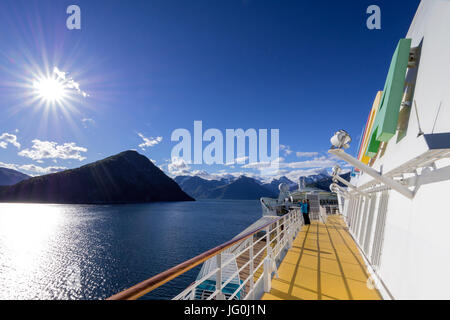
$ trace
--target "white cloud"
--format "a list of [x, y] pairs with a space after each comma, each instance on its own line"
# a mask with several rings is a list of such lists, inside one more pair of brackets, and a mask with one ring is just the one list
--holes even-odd
[[138, 133], [139, 137], [140, 137], [143, 139], [143, 143], [139, 144], [139, 147], [143, 150], [145, 151], [145, 148], [148, 147], [152, 147], [158, 144], [162, 141], [163, 137], [159, 136], [155, 138], [150, 137], [150, 138], [145, 137], [142, 133]]
[[171, 162], [171, 163], [168, 164], [168, 169], [169, 173], [175, 176], [184, 175], [193, 175], [190, 171], [190, 167], [187, 162], [183, 159], [182, 158], [174, 157]]
[[20, 144], [17, 140], [17, 136], [13, 134], [5, 133], [3, 133], [0, 137], [0, 147], [6, 149], [9, 142], [9, 144], [11, 144], [17, 148], [20, 149], [21, 145]]
[[306, 176], [315, 175], [320, 173], [324, 170], [320, 168], [315, 168], [317, 169], [302, 169], [289, 171], [283, 174], [287, 177], [287, 178], [291, 180], [291, 181], [298, 182], [299, 178], [303, 176]]
[[317, 152], [296, 152], [296, 156], [299, 158], [305, 157], [306, 158], [314, 157], [319, 155], [319, 153]]
[[0, 167], [6, 168], [10, 169], [17, 170], [17, 166], [15, 164], [11, 164], [0, 162]]
[[95, 125], [95, 121], [93, 119], [89, 118], [84, 118], [80, 121], [82, 121], [84, 127], [87, 128], [88, 126], [89, 125], [93, 125], [91, 126]]
[[24, 171], [29, 174], [32, 175], [41, 175], [53, 173], [65, 170], [68, 168], [64, 167], [57, 167], [55, 166], [43, 167], [32, 164], [21, 165], [11, 164], [0, 162], [0, 167], [3, 167], [19, 171]]
[[32, 164], [28, 164], [30, 165], [23, 165], [18, 168], [20, 169], [29, 172], [33, 172], [35, 173], [45, 175], [43, 174], [48, 174], [62, 171], [68, 169], [65, 167], [60, 167], [52, 166], [46, 167], [42, 167]]
[[273, 170], [268, 170], [264, 171], [265, 169], [257, 173], [246, 171], [233, 172], [229, 172], [221, 170], [216, 173], [209, 173], [205, 171], [190, 171], [186, 174], [182, 175], [198, 176], [204, 179], [211, 180], [219, 180], [223, 178], [237, 178], [243, 175], [260, 181], [264, 183], [270, 183], [274, 179], [278, 179], [283, 176], [285, 176], [289, 179], [294, 182], [298, 182], [300, 176], [306, 176], [315, 175], [323, 172], [325, 170], [321, 168], [309, 169], [302, 169], [294, 170], [278, 169], [274, 168]]
[[223, 178], [234, 178], [244, 174], [244, 172], [235, 172], [231, 173], [226, 170], [221, 170], [217, 173], [209, 173], [204, 170], [191, 170], [191, 167], [188, 162], [181, 158], [173, 158], [171, 162], [167, 166], [168, 171], [170, 175], [174, 177], [177, 176], [197, 176], [204, 179], [209, 180], [219, 180]]
[[318, 157], [311, 160], [301, 161], [297, 162], [283, 163], [279, 165], [284, 168], [298, 169], [303, 168], [303, 169], [310, 168], [326, 168], [333, 167], [338, 161], [329, 157], [323, 156], [322, 157]]
[[21, 156], [30, 158], [34, 160], [51, 159], [75, 159], [81, 161], [85, 160], [87, 158], [80, 154], [87, 152], [87, 148], [77, 146], [74, 142], [66, 143], [59, 145], [55, 142], [43, 141], [36, 139], [32, 141], [33, 145], [31, 149], [25, 149], [18, 153]]
[[282, 145], [280, 145], [280, 149], [284, 154], [285, 156], [289, 155], [293, 152], [290, 148], [290, 146], [280, 144]]
[[225, 170], [220, 170], [217, 172], [213, 173], [209, 173], [203, 170], [193, 170], [195, 171], [190, 171], [188, 175], [193, 176], [197, 176], [206, 180], [214, 180], [229, 179], [233, 180], [243, 175], [254, 178], [258, 180], [262, 180], [261, 179], [260, 175], [254, 173], [241, 171], [233, 172], [229, 172]]
[[195, 170], [189, 173], [191, 174], [188, 175], [197, 176], [206, 180], [220, 180], [220, 178], [214, 174], [211, 174], [204, 170]]
[[67, 72], [60, 71], [56, 66], [53, 71], [56, 75], [63, 83], [66, 88], [72, 89], [74, 90], [85, 98], [89, 96], [90, 95], [80, 89], [80, 85], [79, 83], [74, 81], [73, 78], [68, 78], [67, 76]]
[[232, 172], [232, 166], [225, 164], [224, 169], [214, 173], [210, 173], [204, 170], [195, 170], [191, 169], [190, 165], [181, 159], [173, 159], [168, 166], [168, 171], [171, 176], [183, 175], [190, 176], [198, 176], [204, 179], [211, 180], [219, 180], [222, 178], [231, 178], [243, 175], [254, 178], [260, 181], [269, 182], [273, 179], [278, 179], [283, 176], [285, 176], [296, 183], [300, 176], [305, 176], [314, 175], [328, 171], [336, 164], [339, 164], [342, 168], [346, 167], [344, 162], [333, 155], [328, 155], [319, 156], [319, 152], [310, 152], [306, 153], [302, 153], [302, 156], [309, 156], [313, 158], [302, 161], [286, 162], [286, 158], [280, 157], [271, 162], [261, 162], [249, 163], [235, 167], [241, 170], [238, 172]]
[[245, 162], [250, 158], [247, 156], [243, 156], [245, 157], [240, 157], [236, 158], [231, 162], [226, 163], [225, 165], [228, 166], [232, 166], [236, 164], [245, 164]]
[[279, 157], [273, 161], [269, 162], [256, 162], [247, 164], [242, 166], [241, 168], [246, 169], [258, 169], [260, 170], [264, 168], [277, 167], [279, 167], [282, 162], [284, 162], [285, 159], [283, 157]]

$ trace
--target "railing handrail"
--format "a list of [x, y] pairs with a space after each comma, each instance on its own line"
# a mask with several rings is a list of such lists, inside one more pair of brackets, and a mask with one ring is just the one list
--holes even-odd
[[194, 268], [205, 261], [231, 247], [241, 241], [245, 240], [250, 237], [269, 226], [285, 217], [282, 215], [252, 231], [250, 231], [234, 239], [232, 239], [222, 244], [202, 253], [163, 272], [139, 283], [108, 298], [107, 300], [134, 300], [139, 298], [186, 272]]

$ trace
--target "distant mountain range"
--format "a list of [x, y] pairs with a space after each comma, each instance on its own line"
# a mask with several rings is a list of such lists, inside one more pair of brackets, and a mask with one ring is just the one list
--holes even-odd
[[137, 203], [163, 201], [193, 201], [194, 199], [181, 190], [178, 184], [170, 178], [146, 157], [134, 151], [126, 151], [114, 156], [74, 169], [27, 179], [11, 186], [4, 186], [0, 188], [0, 202], [25, 202], [48, 203], [86, 204], [104, 204]]
[[327, 173], [329, 172], [325, 169], [321, 169], [323, 170], [317, 172], [316, 174], [308, 176], [305, 177], [305, 182], [308, 186], [308, 184], [313, 184], [317, 182], [322, 180], [331, 178], [330, 174]]
[[273, 179], [270, 183], [266, 183], [262, 185], [277, 195], [279, 194], [279, 185], [282, 183], [288, 184], [290, 191], [297, 190], [298, 188], [298, 183], [296, 183], [284, 176], [283, 176], [278, 179]]
[[[114, 156], [74, 169], [37, 177], [32, 177], [12, 169], [0, 168], [0, 202], [25, 202], [91, 204], [132, 203], [162, 201], [188, 201], [196, 199], [258, 199], [262, 197], [269, 197], [276, 198], [279, 193], [279, 185], [283, 183], [288, 185], [291, 191], [298, 190], [298, 184], [284, 176], [269, 182], [245, 176], [236, 177], [229, 175], [215, 180], [202, 178], [209, 177], [207, 173], [199, 176], [176, 176], [173, 181], [147, 158], [134, 151], [126, 151]], [[332, 182], [332, 177], [324, 170], [304, 178], [307, 187], [329, 191], [329, 187]], [[350, 180], [350, 172], [341, 176], [346, 180]]]
[[255, 179], [244, 176], [239, 177], [233, 181], [229, 182], [225, 179], [219, 180], [208, 180], [195, 176], [190, 177], [180, 176], [175, 178], [183, 190], [194, 198], [199, 199], [258, 199], [262, 197], [276, 197], [277, 194], [266, 188]]
[[8, 186], [13, 185], [19, 182], [30, 178], [31, 177], [27, 175], [15, 170], [1, 167], [0, 170], [0, 186]]
[[[332, 177], [328, 176], [315, 181], [307, 182], [306, 181], [306, 186], [309, 187], [320, 189], [327, 191], [330, 191], [330, 188], [329, 188], [332, 183]], [[339, 175], [343, 178], [348, 181], [350, 181], [350, 177], [351, 173], [349, 172], [341, 175]], [[338, 184], [341, 186], [346, 187], [346, 186], [339, 182]]]
[[[298, 190], [298, 184], [284, 176], [278, 179], [274, 179], [269, 183], [265, 183], [257, 179], [245, 176], [241, 176], [233, 180], [228, 178], [217, 180], [210, 180], [204, 179], [198, 176], [178, 176], [174, 179], [187, 194], [197, 199], [258, 199], [262, 197], [269, 197], [276, 198], [280, 192], [278, 188], [281, 183], [287, 184], [291, 191]], [[332, 182], [332, 177], [324, 170], [317, 174], [305, 177], [306, 186], [319, 189], [326, 191], [330, 191], [329, 187]], [[341, 176], [343, 176], [348, 181], [350, 177], [350, 173]]]

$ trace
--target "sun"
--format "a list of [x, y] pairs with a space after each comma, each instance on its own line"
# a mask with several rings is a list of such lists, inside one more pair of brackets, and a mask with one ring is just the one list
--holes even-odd
[[58, 103], [63, 102], [64, 98], [66, 98], [67, 94], [66, 87], [62, 81], [57, 78], [53, 77], [48, 77], [46, 78], [41, 78], [35, 81], [33, 86], [38, 97], [48, 103]]

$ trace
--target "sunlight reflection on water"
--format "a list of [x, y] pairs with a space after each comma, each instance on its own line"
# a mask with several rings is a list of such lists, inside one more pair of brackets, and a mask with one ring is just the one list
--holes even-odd
[[[108, 206], [29, 204], [0, 204], [0, 289], [0, 299], [102, 299], [167, 269], [223, 242], [228, 240], [260, 217], [260, 207], [258, 201], [198, 201], [181, 203], [162, 203]], [[194, 280], [197, 270], [172, 281], [169, 285], [157, 290], [146, 298], [152, 299], [161, 298], [166, 299], [172, 297]]]
[[[80, 269], [79, 261], [73, 254], [78, 241], [77, 236], [66, 227], [74, 224], [73, 218], [67, 214], [68, 208], [63, 206], [39, 204], [0, 204], [0, 281], [2, 289], [0, 293], [0, 299], [66, 299], [77, 298], [80, 287], [80, 281], [76, 276]], [[41, 290], [29, 290], [32, 288], [40, 288]], [[57, 290], [55, 286], [66, 289]]]

